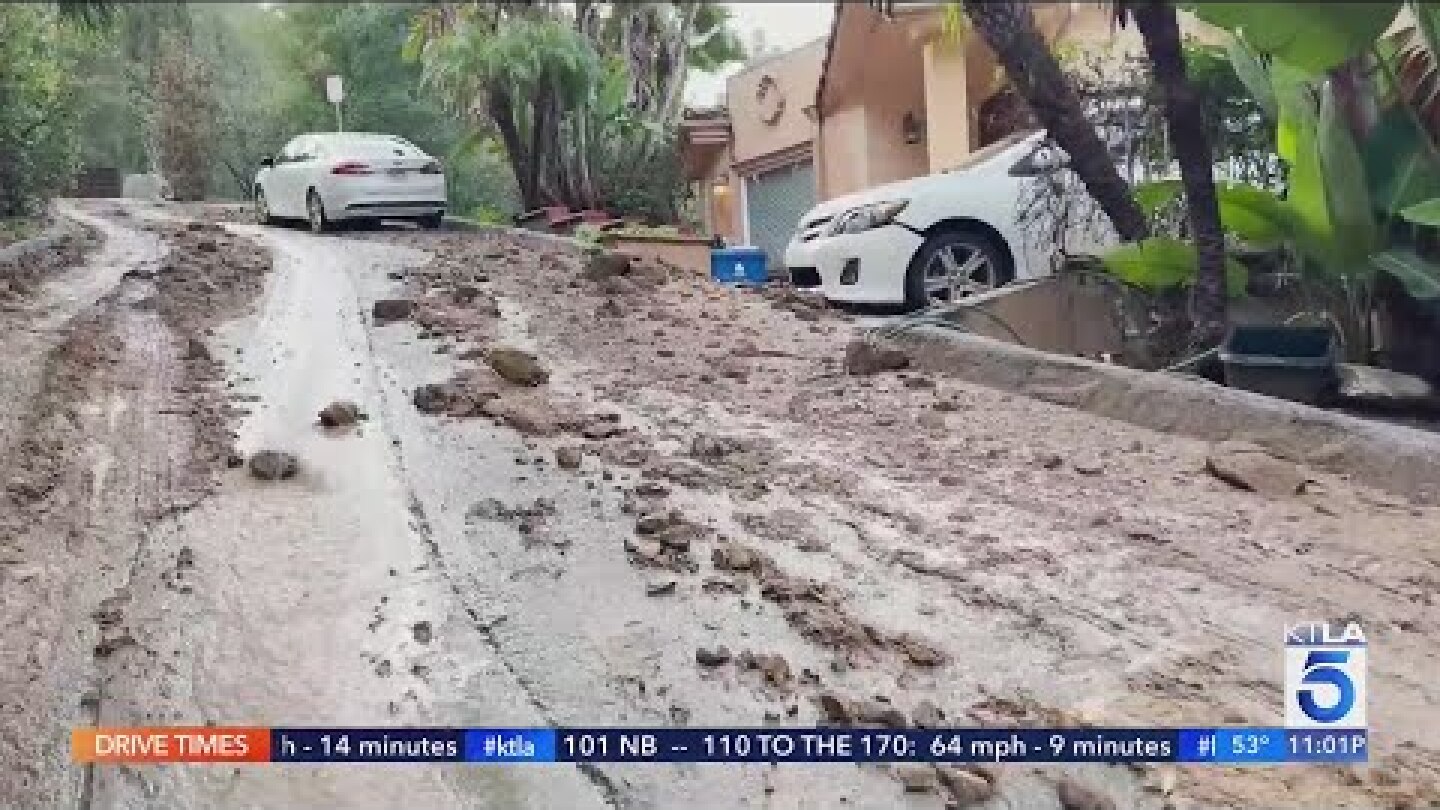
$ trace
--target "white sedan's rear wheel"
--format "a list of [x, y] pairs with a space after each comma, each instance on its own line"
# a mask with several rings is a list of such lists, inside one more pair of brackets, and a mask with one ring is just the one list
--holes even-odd
[[271, 213], [266, 196], [262, 187], [257, 184], [254, 191], [256, 219], [259, 224], [264, 225], [269, 225], [273, 223], [274, 219]]
[[317, 191], [311, 190], [307, 196], [307, 215], [311, 231], [318, 234], [323, 233], [331, 228], [331, 224], [327, 216], [322, 199]]

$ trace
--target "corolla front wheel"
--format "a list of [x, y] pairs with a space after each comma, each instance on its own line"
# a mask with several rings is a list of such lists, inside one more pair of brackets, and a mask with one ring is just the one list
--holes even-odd
[[940, 303], [956, 302], [964, 298], [992, 290], [1013, 280], [1013, 269], [1006, 251], [989, 235], [977, 229], [956, 229], [941, 231], [930, 236], [913, 257], [906, 275], [905, 301], [908, 308], [917, 309]]

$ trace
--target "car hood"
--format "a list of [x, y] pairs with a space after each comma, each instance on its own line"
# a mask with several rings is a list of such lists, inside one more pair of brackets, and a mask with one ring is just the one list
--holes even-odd
[[864, 205], [901, 199], [909, 199], [924, 192], [933, 186], [950, 182], [981, 167], [954, 172], [923, 176], [885, 184], [829, 200], [813, 208], [806, 216], [806, 220], [833, 216]]
[[965, 178], [992, 173], [1000, 167], [1008, 167], [1021, 154], [1025, 153], [1044, 137], [1042, 133], [1034, 133], [980, 162], [959, 168], [902, 180], [873, 187], [826, 201], [814, 207], [803, 218], [801, 223], [831, 217], [863, 205], [902, 199], [911, 199], [924, 194], [934, 187], [950, 185]]

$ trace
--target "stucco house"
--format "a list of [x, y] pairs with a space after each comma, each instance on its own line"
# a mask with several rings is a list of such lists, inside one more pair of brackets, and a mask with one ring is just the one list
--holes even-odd
[[[681, 124], [681, 150], [706, 229], [731, 243], [761, 246], [778, 262], [798, 218], [817, 202], [876, 185], [945, 170], [976, 149], [1006, 134], [1004, 110], [1011, 105], [993, 53], [978, 35], [946, 36], [943, 3], [836, 2], [830, 35], [792, 51], [758, 60], [728, 80], [724, 108], [694, 112]], [[1034, 6], [1038, 23], [1053, 43], [1120, 54], [1141, 51], [1143, 46], [1133, 27], [1115, 30], [1107, 8], [1097, 3], [1045, 3]]]

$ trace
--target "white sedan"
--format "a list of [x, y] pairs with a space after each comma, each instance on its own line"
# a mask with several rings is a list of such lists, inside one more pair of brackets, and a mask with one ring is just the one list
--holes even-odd
[[429, 228], [440, 227], [447, 202], [445, 176], [440, 162], [411, 143], [396, 136], [368, 133], [310, 133], [293, 138], [276, 157], [263, 159], [255, 180], [255, 200], [258, 220], [264, 224], [276, 219], [307, 219], [313, 232], [322, 232], [342, 220], [412, 219]]
[[[973, 152], [955, 169], [872, 188], [822, 203], [803, 216], [786, 252], [785, 260], [793, 285], [818, 289], [830, 301], [858, 304], [900, 304], [913, 309], [986, 291], [1016, 280], [1049, 274], [1057, 246], [1043, 234], [1049, 225], [1022, 217], [1022, 198], [1039, 177], [1064, 170], [1067, 161], [1063, 152], [1047, 144], [1044, 132], [1019, 133]], [[1091, 243], [1086, 249], [1113, 240], [1106, 221]], [[1086, 234], [1074, 234], [1079, 241], [1085, 242]]]

